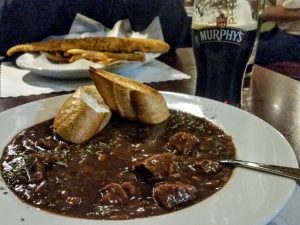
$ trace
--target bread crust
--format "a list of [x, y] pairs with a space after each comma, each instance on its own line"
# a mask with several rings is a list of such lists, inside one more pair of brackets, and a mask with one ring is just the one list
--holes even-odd
[[118, 111], [121, 116], [124, 117], [125, 117], [131, 120], [135, 120], [135, 118], [137, 118], [136, 112], [133, 107], [134, 107], [132, 103], [131, 104], [131, 99], [130, 90], [127, 88], [116, 83], [113, 83], [113, 89], [116, 102]]
[[167, 43], [161, 40], [149, 39], [134, 38], [116, 37], [87, 37], [89, 38], [73, 39], [52, 40], [37, 42], [35, 42], [17, 45], [12, 47], [7, 51], [7, 55], [10, 56], [18, 52], [37, 52], [44, 51], [48, 52], [65, 51], [72, 49], [80, 49], [98, 51], [107, 52], [126, 53], [143, 52], [164, 53], [169, 51], [170, 47]]
[[[111, 116], [111, 113], [109, 109], [104, 103], [102, 98], [95, 87], [96, 86], [90, 85], [92, 86], [83, 86], [78, 89], [74, 94], [67, 99], [58, 113], [54, 120], [54, 124], [53, 125], [55, 132], [65, 140], [74, 143], [81, 143], [89, 139], [99, 132], [108, 123]], [[92, 98], [99, 104], [101, 104], [104, 109], [102, 112], [98, 112], [92, 107], [87, 103], [83, 96], [85, 94], [89, 95]]]
[[169, 111], [166, 103], [163, 97], [159, 92], [152, 88], [148, 86], [129, 79], [100, 69], [90, 68], [90, 73], [93, 80], [97, 89], [103, 98], [105, 102], [113, 111], [126, 118], [130, 120], [136, 120], [148, 124], [157, 124], [162, 122], [169, 117]]

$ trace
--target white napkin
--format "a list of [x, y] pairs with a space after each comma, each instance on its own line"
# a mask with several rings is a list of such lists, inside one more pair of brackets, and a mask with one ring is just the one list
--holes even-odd
[[52, 79], [37, 75], [27, 70], [20, 69], [15, 67], [10, 63], [5, 62], [1, 64], [0, 75], [0, 97], [14, 97], [21, 96], [34, 95], [44, 93], [58, 92], [65, 91], [71, 91], [77, 89], [80, 85], [92, 84], [91, 80], [87, 79], [68, 80]]
[[[11, 63], [2, 63], [0, 67], [0, 97], [13, 97], [25, 95], [40, 94], [45, 93], [65, 91], [71, 91], [76, 89], [80, 86], [92, 83], [90, 79], [79, 79], [61, 80], [53, 79], [39, 75], [30, 71], [31, 70], [17, 68]], [[119, 21], [112, 30], [108, 29], [98, 22], [79, 14], [75, 18], [68, 35], [59, 36], [59, 38], [72, 38], [96, 36], [125, 36], [161, 39], [163, 38], [161, 29], [158, 17], [142, 32], [132, 32], [129, 20]], [[148, 60], [146, 64], [136, 63], [128, 63], [128, 65], [116, 67], [112, 69], [114, 72], [138, 81], [144, 83], [156, 82], [173, 80], [190, 79], [189, 76], [176, 70], [161, 62], [153, 59], [159, 55], [152, 54], [148, 56]], [[51, 76], [55, 79], [55, 74]], [[54, 38], [51, 36], [46, 39]], [[51, 69], [49, 73], [51, 74]]]
[[[66, 91], [71, 91], [76, 89], [80, 86], [90, 84], [92, 83], [90, 79], [63, 80], [57, 79], [52, 79], [35, 74], [27, 70], [20, 69], [15, 67], [10, 63], [2, 63], [0, 70], [0, 97], [11, 97], [24, 96], [28, 95], [46, 93]], [[161, 62], [155, 60], [150, 62], [135, 70], [121, 71], [123, 74], [132, 79], [142, 82], [150, 83], [154, 80], [158, 80], [163, 81], [181, 79], [184, 77], [187, 79], [190, 77], [172, 68]]]

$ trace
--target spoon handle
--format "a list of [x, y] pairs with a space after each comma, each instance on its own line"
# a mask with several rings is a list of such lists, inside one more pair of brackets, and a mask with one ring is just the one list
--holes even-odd
[[270, 173], [294, 179], [298, 181], [299, 183], [300, 179], [300, 169], [298, 168], [285, 167], [281, 166], [269, 165], [261, 163], [257, 163], [240, 160], [224, 159], [219, 160], [219, 162], [223, 164], [228, 164], [252, 169]]

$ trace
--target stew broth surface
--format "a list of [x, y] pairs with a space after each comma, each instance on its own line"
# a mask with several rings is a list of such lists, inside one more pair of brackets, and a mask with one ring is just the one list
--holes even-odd
[[82, 144], [72, 144], [62, 140], [52, 129], [53, 119], [44, 122], [24, 130], [15, 136], [5, 148], [1, 160], [1, 173], [4, 180], [11, 190], [23, 201], [36, 207], [56, 213], [75, 217], [95, 219], [126, 219], [158, 215], [181, 209], [196, 203], [210, 196], [224, 186], [232, 172], [232, 168], [221, 165], [215, 160], [223, 158], [235, 158], [235, 148], [230, 136], [207, 120], [185, 113], [171, 110], [169, 119], [158, 125], [144, 125], [137, 122], [131, 122], [114, 115], [106, 127], [97, 136]]

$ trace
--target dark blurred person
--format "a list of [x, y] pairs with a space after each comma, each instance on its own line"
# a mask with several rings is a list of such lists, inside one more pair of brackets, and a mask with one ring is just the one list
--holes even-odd
[[256, 59], [256, 63], [260, 65], [265, 66], [269, 65], [273, 63], [282, 62], [289, 62], [300, 63], [300, 0], [278, 0], [265, 8], [264, 17], [264, 21], [275, 21], [277, 26], [269, 31], [261, 33]]

